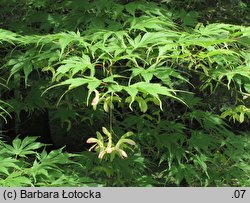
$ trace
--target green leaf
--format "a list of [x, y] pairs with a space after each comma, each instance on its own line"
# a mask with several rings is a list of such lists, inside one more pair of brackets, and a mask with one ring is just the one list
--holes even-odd
[[138, 92], [137, 88], [132, 86], [126, 86], [128, 87], [124, 86], [123, 88], [131, 97], [131, 101], [129, 105], [129, 107], [132, 111], [132, 104], [135, 100], [135, 98]]
[[141, 97], [137, 96], [135, 100], [138, 102], [140, 110], [141, 110], [141, 112], [145, 113], [147, 111], [148, 107], [146, 100]]
[[24, 187], [33, 186], [32, 181], [27, 177], [22, 174], [22, 172], [16, 171], [12, 173], [9, 176], [4, 179], [1, 179], [0, 181], [0, 185], [6, 187]]
[[78, 73], [84, 74], [89, 68], [90, 72], [90, 76], [93, 77], [95, 73], [95, 68], [93, 64], [91, 62], [89, 56], [82, 54], [82, 57], [74, 56], [66, 59], [61, 62], [62, 65], [57, 69], [55, 74], [54, 77], [57, 80], [66, 75], [67, 72], [71, 77], [72, 77]]
[[9, 170], [13, 171], [11, 170], [15, 169], [20, 170], [20, 167], [18, 165], [18, 160], [14, 159], [10, 157], [4, 158], [1, 154], [0, 159], [0, 173], [7, 175], [9, 175]]
[[7, 151], [8, 154], [12, 154], [16, 156], [25, 157], [30, 154], [35, 154], [37, 149], [41, 148], [42, 147], [46, 145], [39, 142], [35, 142], [35, 139], [36, 141], [37, 137], [26, 137], [22, 140], [19, 138], [15, 138], [12, 143], [13, 146], [12, 146], [5, 144], [4, 143], [4, 147], [8, 150]]

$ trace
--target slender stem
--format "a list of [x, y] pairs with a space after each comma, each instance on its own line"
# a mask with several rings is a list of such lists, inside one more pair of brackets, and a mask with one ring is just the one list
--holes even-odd
[[[110, 132], [114, 133], [113, 132], [113, 111], [111, 107], [111, 106], [110, 104], [110, 109], [109, 113], [110, 113], [109, 117], [109, 121], [110, 123], [109, 122]], [[111, 101], [111, 105], [113, 102], [113, 94], [111, 91], [111, 100], [110, 98]]]

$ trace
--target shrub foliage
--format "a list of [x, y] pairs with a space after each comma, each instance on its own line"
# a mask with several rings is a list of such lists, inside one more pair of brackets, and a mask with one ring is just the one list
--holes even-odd
[[[0, 161], [0, 186], [51, 186], [66, 185], [89, 186], [93, 185], [114, 186], [171, 186], [175, 185], [204, 186], [250, 186], [249, 152], [250, 146], [249, 132], [250, 106], [250, 26], [237, 25], [238, 21], [232, 20], [231, 25], [218, 16], [210, 22], [204, 21], [207, 17], [199, 13], [196, 4], [201, 5], [203, 1], [197, 1], [194, 8], [186, 6], [179, 9], [178, 5], [183, 5], [178, 1], [136, 1], [76, 0], [72, 1], [28, 0], [0, 2], [0, 18], [4, 19], [0, 25], [0, 94], [0, 109], [1, 125], [20, 118], [23, 113], [31, 114], [37, 111], [48, 111], [52, 120], [60, 119], [56, 125], [66, 126], [63, 133], [71, 132], [75, 128], [84, 129], [73, 133], [65, 145], [69, 145], [77, 137], [85, 137], [88, 143], [97, 143], [92, 147], [97, 153], [84, 151], [78, 154], [62, 153], [62, 148], [49, 152], [39, 149], [45, 147], [35, 137], [15, 138], [11, 145], [1, 141]], [[243, 14], [248, 8], [244, 1], [237, 1]], [[87, 124], [98, 133], [90, 133], [86, 127], [79, 127]], [[16, 124], [16, 134], [20, 133]], [[104, 136], [100, 133], [102, 129]]]

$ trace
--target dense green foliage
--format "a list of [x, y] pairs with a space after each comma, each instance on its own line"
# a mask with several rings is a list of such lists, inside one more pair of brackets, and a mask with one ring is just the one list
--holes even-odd
[[[201, 0], [185, 1], [142, 1], [79, 0], [65, 1], [37, 0], [2, 0], [0, 4], [0, 94], [0, 116], [2, 126], [15, 120], [14, 128], [16, 135], [21, 134], [22, 123], [20, 118], [25, 112], [29, 115], [39, 112], [49, 111], [51, 129], [61, 125], [60, 136], [54, 139], [55, 145], [60, 147], [65, 139], [64, 145], [75, 146], [73, 142], [84, 146], [86, 141], [95, 152], [83, 150], [78, 154], [62, 153], [62, 148], [48, 152], [40, 148], [46, 147], [33, 137], [15, 138], [12, 143], [0, 142], [0, 185], [8, 186], [157, 186], [250, 186], [250, 133], [249, 129], [250, 109], [250, 48], [249, 5], [243, 1], [232, 1], [230, 6], [223, 1], [205, 1]], [[231, 6], [239, 9], [227, 9], [227, 15], [217, 14], [215, 8], [219, 8], [223, 11]], [[244, 18], [237, 19], [237, 16], [246, 14]], [[68, 133], [69, 139], [62, 135]], [[201, 11], [207, 5], [205, 13]], [[233, 13], [235, 18], [229, 18]], [[7, 137], [3, 131], [2, 137]]]
[[70, 154], [62, 153], [62, 148], [48, 153], [44, 149], [41, 153], [37, 153], [38, 149], [44, 146], [44, 145], [36, 141], [37, 137], [27, 137], [22, 140], [18, 138], [14, 139], [12, 145], [7, 145], [1, 141], [0, 144], [1, 148], [0, 155], [0, 161], [1, 159], [0, 171], [1, 176], [0, 185], [3, 186], [59, 186], [63, 184], [71, 186], [77, 183], [77, 179], [71, 174], [67, 174], [69, 164], [75, 163], [68, 158], [75, 156]]

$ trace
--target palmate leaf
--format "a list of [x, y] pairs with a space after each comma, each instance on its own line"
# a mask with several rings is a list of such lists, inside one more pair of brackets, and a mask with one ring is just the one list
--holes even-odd
[[85, 46], [88, 44], [86, 43], [84, 38], [82, 37], [81, 36], [79, 31], [77, 32], [60, 33], [55, 35], [54, 34], [54, 38], [58, 38], [58, 42], [60, 46], [61, 50], [60, 57], [58, 58], [61, 58], [64, 52], [65, 48], [71, 44], [71, 43], [75, 43]]
[[146, 100], [141, 97], [137, 96], [135, 100], [136, 100], [138, 104], [141, 111], [141, 112], [145, 113], [148, 109], [147, 100]]
[[208, 178], [209, 178], [208, 169], [207, 171], [208, 167], [206, 163], [206, 162], [208, 159], [204, 154], [199, 154], [201, 155], [195, 155], [193, 158], [195, 159], [193, 160], [195, 164], [199, 165], [204, 173], [205, 173]]
[[225, 118], [229, 116], [230, 117], [229, 120], [233, 119], [233, 121], [237, 120], [238, 122], [243, 123], [245, 119], [245, 117], [248, 117], [250, 120], [250, 109], [243, 105], [240, 105], [234, 108], [235, 109], [229, 108], [223, 112], [222, 113], [220, 117], [223, 118]]
[[15, 159], [10, 157], [3, 157], [1, 154], [0, 159], [0, 174], [3, 173], [1, 174], [9, 175], [9, 171], [10, 169], [14, 170], [12, 169], [16, 169], [20, 170], [20, 167], [18, 165], [18, 160]]
[[36, 55], [37, 49], [35, 48], [34, 48], [27, 50], [24, 54], [18, 55], [10, 59], [6, 64], [11, 69], [10, 74], [8, 80], [9, 81], [12, 76], [17, 75], [17, 78], [21, 76], [19, 76], [20, 73], [24, 73], [25, 84], [27, 87], [28, 78], [34, 68], [34, 65], [37, 61]]
[[190, 26], [194, 27], [197, 23], [197, 19], [199, 15], [198, 12], [193, 11], [187, 12], [186, 12], [182, 9], [180, 12], [180, 16], [183, 21], [183, 25], [186, 26]]
[[79, 78], [71, 78], [59, 83], [59, 84], [54, 85], [46, 89], [43, 93], [43, 94], [49, 90], [56, 87], [65, 85], [69, 85], [68, 90], [71, 90], [78, 87], [89, 83], [98, 81], [99, 80], [93, 77], [87, 77], [83, 78], [77, 77]]
[[131, 104], [135, 101], [137, 93], [139, 92], [143, 93], [147, 95], [151, 95], [151, 96], [159, 101], [159, 105], [162, 110], [162, 105], [159, 95], [164, 95], [177, 100], [185, 104], [185, 102], [179, 98], [174, 95], [176, 90], [170, 89], [161, 85], [162, 84], [155, 83], [143, 82], [139, 82], [129, 86], [123, 86], [123, 88], [131, 97], [130, 103], [129, 105], [132, 110]]
[[136, 96], [138, 93], [138, 91], [136, 87], [127, 86], [129, 87], [124, 86], [123, 89], [130, 95], [131, 99], [131, 100], [129, 104], [130, 109], [132, 110], [132, 104], [135, 100]]
[[25, 157], [30, 154], [35, 154], [37, 149], [41, 148], [42, 147], [46, 145], [39, 142], [36, 142], [36, 141], [38, 137], [26, 137], [22, 140], [19, 138], [15, 138], [12, 143], [12, 146], [10, 145], [5, 144], [3, 145], [6, 150], [6, 153], [11, 154], [16, 156]]
[[[66, 59], [61, 62], [62, 65], [56, 70], [54, 77], [54, 78], [57, 82], [60, 78], [66, 76], [64, 75], [69, 75], [70, 79], [72, 77], [79, 72], [82, 74], [88, 69], [90, 69], [90, 76], [94, 76], [95, 72], [95, 68], [93, 64], [91, 62], [89, 56], [83, 54], [82, 57], [74, 56]], [[69, 74], [66, 74], [67, 73]]]
[[[118, 44], [116, 44], [113, 42], [107, 45], [100, 45], [96, 44], [93, 46], [96, 46], [91, 48], [92, 50], [96, 47], [104, 53], [98, 56], [99, 59], [103, 59], [110, 60], [111, 57], [117, 59], [118, 59], [125, 54], [126, 49], [120, 45]], [[105, 53], [107, 54], [104, 54]]]
[[63, 148], [59, 148], [61, 149], [54, 150], [49, 153], [47, 153], [44, 149], [43, 152], [39, 154], [37, 153], [36, 155], [38, 164], [34, 164], [36, 165], [40, 165], [39, 167], [42, 169], [48, 170], [52, 170], [63, 171], [63, 168], [60, 168], [59, 165], [71, 164], [75, 164], [77, 163], [71, 160], [70, 159], [70, 158], [78, 156], [79, 155], [67, 153], [62, 153]]
[[[128, 3], [124, 6], [125, 9], [131, 16], [136, 17], [137, 12], [138, 13], [150, 16], [154, 16], [154, 17], [158, 16], [159, 17], [163, 17], [168, 19], [167, 16], [168, 16], [165, 9], [162, 9], [162, 7], [158, 5], [153, 2], [147, 1], [141, 0], [143, 1], [132, 1]], [[130, 17], [129, 15], [128, 17]]]
[[[241, 76], [245, 77], [248, 82], [246, 84], [250, 83], [250, 66], [238, 66], [231, 70], [227, 70], [223, 68], [220, 68], [213, 71], [211, 75], [221, 81], [223, 77], [227, 77], [228, 82], [227, 83], [228, 89], [230, 89], [230, 84], [233, 79], [237, 78], [237, 76]], [[236, 79], [235, 82], [237, 82]]]
[[90, 96], [90, 95], [94, 90], [95, 89], [101, 84], [101, 81], [94, 77], [90, 77], [86, 76], [84, 78], [82, 77], [75, 78], [71, 78], [59, 83], [59, 84], [54, 85], [46, 89], [42, 94], [42, 95], [46, 93], [49, 90], [53, 88], [61, 86], [68, 85], [68, 90], [64, 92], [62, 96], [59, 98], [58, 103], [60, 102], [63, 96], [71, 90], [76, 88], [80, 86], [82, 86], [88, 84], [89, 91], [88, 96], [88, 100]]
[[127, 39], [129, 43], [133, 48], [133, 49], [142, 48], [147, 48], [151, 45], [152, 46], [157, 46], [159, 44], [163, 44], [167, 41], [166, 34], [167, 33], [161, 32], [146, 32], [143, 36], [139, 35], [141, 34], [137, 35], [133, 40], [128, 34]]
[[39, 162], [38, 163], [36, 159], [33, 163], [32, 167], [26, 170], [27, 174], [31, 174], [36, 182], [36, 176], [39, 175], [44, 175], [45, 177], [49, 177], [49, 172], [47, 171], [51, 168], [44, 167], [44, 165]]
[[132, 85], [131, 86], [136, 88], [138, 91], [143, 93], [148, 94], [159, 100], [161, 109], [162, 109], [161, 102], [159, 98], [159, 95], [163, 95], [167, 96], [171, 98], [173, 98], [185, 104], [182, 100], [175, 96], [174, 97], [175, 91], [175, 90], [167, 88], [159, 84], [153, 83], [141, 82], [139, 82]]
[[0, 179], [0, 186], [7, 187], [22, 187], [33, 186], [31, 179], [30, 179], [27, 177], [23, 175], [21, 171], [15, 171], [9, 175], [4, 179]]
[[239, 54], [232, 50], [222, 49], [217, 49], [207, 52], [201, 52], [199, 53], [199, 57], [203, 58], [210, 57], [218, 55], [224, 56], [222, 55], [239, 55]]
[[169, 20], [166, 19], [162, 19], [158, 17], [140, 16], [142, 17], [133, 18], [130, 25], [130, 30], [138, 30], [145, 31], [145, 33], [148, 29], [155, 30], [159, 31], [164, 30], [167, 28], [173, 28], [175, 27], [174, 23]]
[[[25, 109], [25, 107], [29, 108], [25, 111], [32, 111], [36, 109], [40, 109], [43, 110], [46, 105], [46, 101], [45, 98], [41, 97], [42, 89], [41, 91], [41, 86], [46, 84], [43, 82], [45, 81], [38, 81], [31, 86], [33, 87], [30, 87], [29, 92], [28, 92], [26, 97], [24, 98], [23, 103], [25, 105], [21, 105], [20, 107], [15, 108], [16, 113], [17, 112], [20, 112], [20, 109], [19, 109], [21, 106], [21, 109]], [[20, 103], [18, 100], [17, 102], [20, 104]]]
[[145, 81], [146, 82], [150, 82], [154, 75], [155, 76], [161, 80], [164, 84], [169, 86], [170, 87], [174, 86], [173, 85], [173, 83], [170, 77], [177, 78], [186, 82], [187, 83], [191, 84], [187, 79], [182, 76], [179, 72], [174, 69], [169, 67], [159, 66], [158, 66], [153, 65], [146, 69], [140, 67], [132, 68], [132, 73], [130, 79], [130, 80], [138, 75], [141, 75]]
[[217, 23], [213, 23], [215, 24], [210, 24], [206, 26], [202, 26], [201, 24], [198, 24], [195, 31], [202, 35], [202, 36], [215, 37], [221, 38], [223, 36], [228, 36], [230, 32], [228, 31], [234, 27], [238, 27], [236, 26], [232, 26], [227, 24]]
[[[142, 8], [140, 7], [144, 5], [142, 4], [138, 4], [140, 3], [136, 4], [135, 2], [131, 2], [127, 4], [124, 6], [124, 7], [127, 12], [131, 15], [135, 17], [136, 11], [138, 8]], [[140, 5], [139, 7], [137, 6]]]
[[19, 35], [10, 31], [2, 29], [0, 29], [0, 44], [5, 41], [10, 42], [8, 43], [13, 43], [17, 41], [18, 41], [18, 37], [20, 37]]

